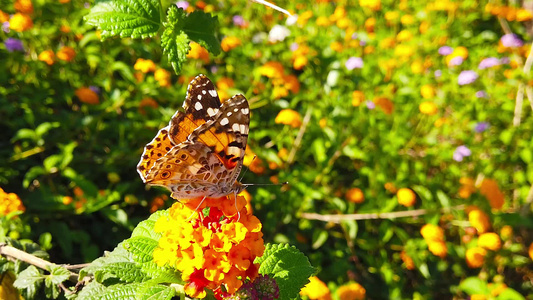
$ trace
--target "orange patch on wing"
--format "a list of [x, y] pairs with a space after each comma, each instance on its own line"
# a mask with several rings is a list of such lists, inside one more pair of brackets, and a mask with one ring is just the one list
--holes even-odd
[[168, 126], [159, 131], [155, 138], [148, 144], [146, 145], [140, 162], [137, 168], [145, 179], [152, 167], [158, 159], [162, 157], [171, 150], [173, 146], [171, 142], [168, 137]]

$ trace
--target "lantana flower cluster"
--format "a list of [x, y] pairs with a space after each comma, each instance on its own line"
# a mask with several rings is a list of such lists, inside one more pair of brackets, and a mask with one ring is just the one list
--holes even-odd
[[0, 216], [4, 216], [16, 211], [20, 211], [24, 212], [25, 208], [19, 196], [14, 193], [6, 193], [1, 187], [0, 190]]
[[185, 282], [184, 290], [190, 296], [196, 298], [205, 298], [207, 289], [212, 289], [217, 293], [221, 291], [233, 294], [242, 286], [245, 280], [254, 280], [258, 274], [258, 265], [253, 263], [255, 258], [262, 255], [265, 249], [261, 231], [262, 223], [246, 209], [246, 199], [238, 195], [236, 200], [232, 197], [226, 197], [215, 199], [195, 199], [176, 203], [168, 210], [168, 216], [160, 216], [153, 229], [162, 234], [158, 245], [153, 254], [154, 261], [161, 266], [168, 265], [180, 271]]

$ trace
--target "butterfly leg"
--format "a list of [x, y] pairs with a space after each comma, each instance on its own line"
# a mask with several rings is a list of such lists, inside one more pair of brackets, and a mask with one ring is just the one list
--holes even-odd
[[193, 213], [186, 219], [188, 220], [192, 218], [192, 217], [198, 210], [206, 198], [208, 196], [204, 196], [203, 198], [195, 209]]

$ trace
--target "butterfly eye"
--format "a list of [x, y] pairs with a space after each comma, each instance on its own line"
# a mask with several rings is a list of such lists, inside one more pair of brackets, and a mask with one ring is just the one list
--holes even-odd
[[164, 171], [161, 173], [161, 177], [164, 179], [168, 178], [170, 176], [170, 172], [168, 171]]

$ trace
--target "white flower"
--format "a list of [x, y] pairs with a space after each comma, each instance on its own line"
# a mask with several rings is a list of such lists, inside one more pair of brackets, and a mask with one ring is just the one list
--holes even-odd
[[290, 35], [290, 31], [287, 27], [280, 25], [275, 25], [271, 30], [268, 37], [268, 41], [274, 43], [283, 41], [286, 37]]

